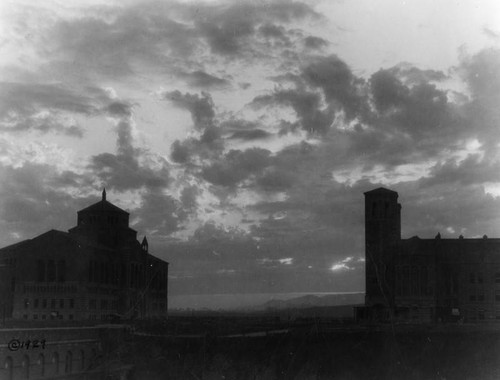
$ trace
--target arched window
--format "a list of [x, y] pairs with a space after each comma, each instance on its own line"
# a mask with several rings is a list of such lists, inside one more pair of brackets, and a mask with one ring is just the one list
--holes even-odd
[[66, 276], [66, 265], [65, 260], [59, 260], [57, 264], [57, 281], [60, 282], [65, 282]]
[[83, 371], [85, 368], [85, 351], [82, 349], [80, 352], [80, 369]]
[[65, 373], [71, 373], [72, 371], [72, 352], [70, 351], [68, 351], [66, 355], [65, 366]]
[[29, 379], [30, 373], [30, 362], [29, 357], [28, 355], [24, 355], [22, 362], [22, 366], [24, 374], [24, 378], [27, 379]]
[[5, 360], [4, 365], [4, 370], [6, 374], [6, 379], [9, 380], [13, 380], [13, 361], [11, 357], [7, 357]]
[[52, 357], [52, 363], [54, 366], [54, 374], [59, 374], [59, 356], [57, 352], [54, 352], [54, 353]]
[[40, 376], [43, 377], [45, 376], [45, 358], [43, 354], [40, 354], [38, 358], [37, 364], [38, 364], [40, 369], [39, 372]]
[[37, 281], [40, 282], [44, 282], [45, 280], [45, 261], [41, 260], [37, 260]]
[[49, 260], [47, 264], [47, 281], [50, 282], [54, 282], [56, 279], [56, 269], [54, 260]]

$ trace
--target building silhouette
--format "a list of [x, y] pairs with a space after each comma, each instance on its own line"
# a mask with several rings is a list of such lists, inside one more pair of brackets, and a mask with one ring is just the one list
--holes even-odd
[[357, 310], [359, 318], [377, 321], [445, 322], [456, 321], [478, 323], [500, 321], [500, 239], [483, 238], [467, 239], [461, 236], [457, 239], [443, 239], [439, 233], [433, 239], [422, 239], [416, 236], [408, 239], [401, 239], [401, 206], [398, 202], [398, 193], [384, 188], [380, 188], [365, 192], [365, 242], [366, 286], [365, 307]]
[[167, 317], [168, 263], [149, 254], [146, 236], [141, 243], [137, 240], [137, 232], [129, 227], [129, 213], [107, 201], [105, 189], [100, 201], [78, 212], [77, 225], [67, 232], [52, 230], [33, 238], [0, 249], [0, 306], [3, 320], [26, 320], [33, 321], [56, 320], [103, 320], [119, 318], [146, 318]]

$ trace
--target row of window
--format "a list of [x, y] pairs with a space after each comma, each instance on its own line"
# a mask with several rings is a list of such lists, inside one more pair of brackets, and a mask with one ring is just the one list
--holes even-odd
[[396, 269], [396, 296], [428, 296], [433, 294], [433, 288], [429, 281], [430, 276], [429, 273], [429, 268], [425, 266], [398, 266]]
[[[485, 297], [484, 293], [481, 293], [476, 296], [476, 294], [470, 294], [469, 299], [469, 301], [485, 301]], [[496, 302], [500, 302], [500, 293], [498, 290], [497, 293], [495, 295], [495, 300]]]
[[[103, 261], [91, 260], [88, 267], [88, 281], [92, 283], [96, 283], [118, 285], [124, 286], [127, 278], [127, 267], [123, 264], [115, 263], [108, 261], [107, 262]], [[140, 288], [146, 286], [155, 290], [166, 290], [168, 285], [167, 282], [168, 280], [166, 271], [153, 271], [150, 278], [146, 280], [146, 273], [144, 265], [136, 263], [130, 264], [129, 286], [133, 288]]]
[[76, 293], [77, 289], [76, 285], [24, 285], [23, 289], [24, 293]]
[[[32, 317], [33, 320], [40, 320], [38, 319], [45, 320], [49, 319], [52, 320], [64, 320], [64, 315], [60, 314], [52, 313], [48, 315], [46, 314], [33, 314]], [[73, 320], [75, 315], [71, 314], [70, 313], [67, 317], [68, 320]], [[22, 318], [26, 320], [30, 317], [26, 314], [24, 314]]]
[[[66, 308], [73, 309], [75, 304], [74, 299], [50, 299], [50, 308], [53, 309], [57, 308], [62, 309]], [[32, 308], [36, 309], [40, 308], [45, 309], [49, 307], [48, 299], [33, 299]], [[24, 301], [24, 308], [26, 309], [30, 308], [31, 301], [27, 297]]]
[[90, 319], [88, 320], [92, 320], [94, 321], [99, 319], [104, 321], [105, 320], [110, 320], [114, 317], [109, 314], [102, 314], [98, 315], [94, 314], [90, 314], [88, 318]]
[[[484, 280], [483, 273], [475, 273], [471, 272], [470, 274], [469, 272], [469, 281], [471, 284], [475, 284], [476, 283], [480, 284], [484, 283]], [[500, 272], [496, 272], [494, 275], [494, 282], [500, 284]]]
[[98, 305], [99, 304], [100, 304], [100, 309], [105, 310], [106, 310], [110, 307], [111, 309], [116, 310], [119, 303], [115, 300], [100, 299], [100, 303], [98, 303], [98, 300], [94, 299], [90, 299], [89, 302], [89, 309], [92, 310], [96, 310]]
[[37, 282], [65, 282], [66, 278], [66, 264], [65, 260], [58, 260], [57, 262], [54, 260], [37, 260]]
[[125, 265], [123, 264], [121, 265], [117, 263], [91, 260], [89, 261], [88, 274], [88, 282], [107, 284], [113, 284], [117, 285], [121, 283], [119, 282], [125, 278]]
[[[61, 374], [63, 369], [61, 368], [59, 355], [58, 352], [54, 352], [48, 361], [44, 353], [39, 354], [36, 362], [30, 364], [30, 357], [26, 354], [22, 359], [21, 364], [22, 372], [21, 376], [28, 380], [32, 375], [36, 378]], [[72, 351], [67, 351], [65, 356], [64, 369], [64, 374], [68, 374], [76, 371], [78, 372], [86, 370], [85, 350], [80, 350], [77, 364], [78, 368], [74, 368], [75, 361], [74, 356]], [[3, 364], [4, 375], [1, 379], [14, 380], [14, 368], [15, 364], [12, 357], [7, 357]], [[92, 349], [90, 361], [94, 361], [97, 356], [96, 349]]]

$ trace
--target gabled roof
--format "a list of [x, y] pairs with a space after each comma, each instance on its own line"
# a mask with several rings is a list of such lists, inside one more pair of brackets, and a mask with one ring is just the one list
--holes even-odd
[[78, 213], [95, 211], [100, 212], [107, 211], [118, 212], [120, 213], [129, 215], [129, 213], [122, 209], [114, 205], [106, 200], [102, 200], [85, 208], [79, 211], [78, 212]]
[[391, 190], [381, 187], [365, 192], [364, 194], [395, 194], [399, 194], [395, 191]]

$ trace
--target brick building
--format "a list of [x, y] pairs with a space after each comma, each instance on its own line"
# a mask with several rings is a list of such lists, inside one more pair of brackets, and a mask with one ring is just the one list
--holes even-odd
[[106, 200], [105, 189], [100, 201], [78, 212], [77, 225], [66, 232], [51, 230], [34, 238], [0, 249], [0, 317], [4, 320], [104, 320], [117, 317], [142, 319], [167, 316], [168, 263], [153, 256], [148, 251], [148, 243], [145, 237], [140, 244], [137, 238], [137, 232], [129, 227], [129, 214]]
[[485, 236], [481, 238], [467, 239], [461, 236], [457, 239], [442, 239], [439, 233], [433, 239], [422, 239], [416, 236], [408, 239], [401, 239], [401, 206], [398, 202], [398, 193], [384, 188], [379, 188], [365, 193], [365, 238], [366, 288], [365, 307], [358, 310], [358, 317], [374, 320], [383, 320], [425, 322], [456, 321], [478, 323], [500, 321], [500, 239], [492, 239]]

